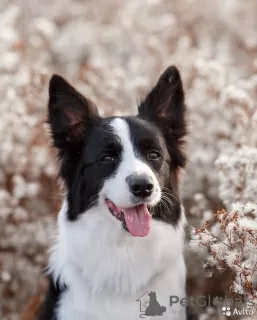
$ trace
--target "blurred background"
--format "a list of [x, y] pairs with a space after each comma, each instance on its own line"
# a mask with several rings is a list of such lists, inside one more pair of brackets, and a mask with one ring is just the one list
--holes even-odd
[[[47, 249], [55, 230], [55, 219], [60, 205], [61, 191], [56, 179], [56, 162], [45, 123], [48, 82], [52, 73], [59, 73], [97, 104], [103, 115], [115, 115], [135, 113], [138, 101], [154, 84], [162, 71], [170, 64], [176, 64], [182, 73], [188, 107], [189, 141], [188, 155], [189, 162], [184, 175], [181, 191], [189, 221], [193, 226], [202, 226], [204, 220], [211, 220], [215, 211], [223, 207], [229, 208], [236, 201], [256, 201], [257, 187], [257, 0], [136, 0], [122, 1], [114, 0], [0, 0], [0, 316], [0, 320], [33, 319], [47, 284], [41, 272], [47, 263]], [[231, 279], [229, 274], [215, 274], [211, 277], [205, 277], [201, 265], [202, 257], [188, 252], [189, 293], [194, 294], [206, 294], [223, 295], [228, 292]], [[205, 319], [224, 319], [213, 311], [204, 310]]]

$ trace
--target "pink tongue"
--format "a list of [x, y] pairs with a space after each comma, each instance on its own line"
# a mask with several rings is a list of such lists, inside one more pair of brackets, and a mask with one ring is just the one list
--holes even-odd
[[151, 217], [146, 205], [144, 204], [143, 204], [133, 208], [123, 209], [124, 214], [127, 227], [130, 232], [133, 236], [138, 236], [143, 237], [147, 235], [150, 231], [150, 223]]

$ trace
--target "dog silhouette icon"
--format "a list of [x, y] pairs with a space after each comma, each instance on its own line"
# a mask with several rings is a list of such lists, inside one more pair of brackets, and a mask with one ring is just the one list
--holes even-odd
[[145, 311], [145, 315], [148, 316], [161, 316], [165, 311], [166, 313], [166, 308], [165, 306], [161, 306], [157, 300], [156, 294], [157, 293], [153, 291], [148, 294], [150, 299], [149, 301], [149, 305], [147, 307]]

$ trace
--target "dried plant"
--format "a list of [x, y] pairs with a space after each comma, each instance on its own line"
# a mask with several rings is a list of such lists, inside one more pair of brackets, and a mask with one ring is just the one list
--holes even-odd
[[232, 206], [232, 211], [220, 210], [215, 214], [216, 224], [210, 227], [210, 221], [206, 221], [206, 228], [192, 228], [192, 235], [191, 246], [195, 251], [204, 248], [208, 254], [207, 260], [202, 267], [212, 272], [214, 267], [222, 272], [226, 269], [232, 270], [234, 277], [234, 281], [231, 285], [231, 290], [244, 300], [252, 299], [257, 304], [257, 204], [251, 203], [244, 205], [237, 203]]

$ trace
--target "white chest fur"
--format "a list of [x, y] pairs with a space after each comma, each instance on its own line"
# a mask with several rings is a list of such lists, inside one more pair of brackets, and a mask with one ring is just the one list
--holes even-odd
[[133, 237], [120, 228], [120, 221], [115, 221], [111, 215], [98, 214], [99, 207], [91, 209], [81, 216], [79, 220], [75, 222], [66, 221], [66, 203], [64, 202], [59, 218], [59, 232], [56, 244], [53, 248], [50, 260], [49, 270], [60, 284], [65, 283], [67, 288], [62, 294], [56, 311], [58, 320], [134, 320], [141, 319], [140, 314], [140, 296], [147, 292], [155, 291], [160, 305], [165, 306], [166, 310], [162, 316], [153, 318], [179, 320], [186, 319], [184, 308], [179, 304], [170, 308], [169, 303], [169, 297], [176, 294], [180, 299], [185, 297], [185, 283], [186, 271], [183, 257], [184, 221], [183, 216], [177, 228], [159, 221], [152, 221], [150, 234], [144, 238]]

